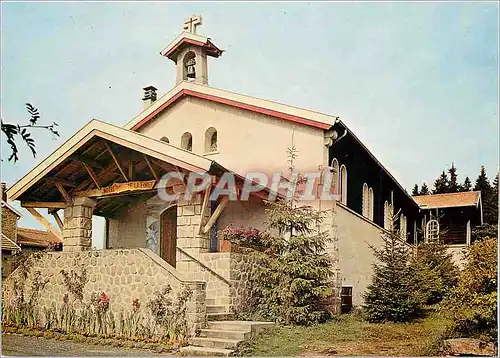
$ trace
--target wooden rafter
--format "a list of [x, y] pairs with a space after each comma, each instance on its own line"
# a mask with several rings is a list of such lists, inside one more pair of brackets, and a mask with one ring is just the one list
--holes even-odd
[[44, 178], [45, 181], [51, 184], [59, 183], [63, 185], [69, 187], [74, 188], [76, 187], [76, 183], [72, 182], [72, 181], [60, 178], [54, 177], [50, 177], [52, 178]]
[[21, 206], [25, 208], [38, 208], [59, 209], [63, 209], [67, 207], [69, 205], [65, 202], [37, 202], [29, 201], [31, 202], [25, 201], [21, 201]]
[[58, 230], [42, 215], [34, 208], [26, 208], [26, 210], [30, 212], [35, 218], [53, 234], [57, 237], [62, 241], [63, 237], [62, 233]]
[[64, 226], [62, 221], [57, 211], [57, 210], [53, 211], [49, 211], [49, 212], [54, 218], [61, 231], [62, 231]]
[[123, 169], [118, 160], [116, 156], [109, 145], [108, 145], [107, 141], [104, 141], [106, 147], [108, 152], [109, 152], [113, 159], [113, 160], [115, 163], [120, 172], [123, 176], [125, 180], [125, 181], [129, 181], [129, 180]]
[[123, 183], [115, 183], [109, 186], [96, 189], [88, 190], [77, 192], [73, 192], [73, 196], [78, 197], [100, 197], [113, 196], [119, 194], [127, 194], [137, 192], [142, 192], [154, 190], [157, 188], [157, 184], [156, 180], [150, 180], [148, 181], [135, 181]]
[[218, 218], [221, 214], [227, 204], [229, 200], [229, 196], [223, 196], [221, 200], [214, 212], [213, 212], [206, 225], [204, 226], [203, 231], [204, 234], [208, 233]]
[[159, 177], [152, 165], [150, 161], [146, 155], [144, 153], [143, 155], [144, 159], [147, 164], [148, 167], [156, 181], [160, 180], [159, 179]]
[[65, 189], [61, 183], [57, 182], [54, 183], [56, 187], [63, 197], [65, 201], [69, 204], [72, 204], [72, 200], [71, 197]]
[[103, 169], [103, 165], [95, 160], [81, 156], [73, 155], [68, 158], [71, 160], [76, 161], [94, 168]]
[[204, 225], [204, 219], [206, 215], [209, 208], [209, 199], [211, 191], [211, 185], [209, 185], [205, 191], [200, 216], [200, 221], [197, 232], [200, 234], [202, 233], [203, 223]]
[[[98, 178], [99, 182], [101, 180], [107, 175], [113, 172], [116, 168], [116, 164], [114, 162], [110, 164], [105, 168], [98, 174]], [[90, 180], [85, 181], [79, 185], [75, 188], [75, 191], [79, 191], [86, 187], [92, 183], [92, 179], [88, 179]]]
[[90, 176], [92, 180], [99, 189], [101, 188], [100, 185], [99, 181], [95, 173], [91, 167], [85, 163], [82, 163], [82, 164], [87, 171]]
[[132, 181], [133, 181], [134, 175], [134, 166], [133, 168], [134, 162], [131, 160], [129, 160], [128, 163], [128, 178]]

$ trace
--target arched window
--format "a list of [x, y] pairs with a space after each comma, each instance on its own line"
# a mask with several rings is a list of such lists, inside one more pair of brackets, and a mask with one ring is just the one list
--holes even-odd
[[194, 52], [190, 51], [185, 54], [185, 55], [183, 59], [183, 80], [187, 81], [196, 79], [196, 56]]
[[393, 209], [392, 204], [389, 204], [388, 201], [385, 201], [384, 206], [384, 229], [388, 230], [392, 230], [393, 228], [393, 219], [394, 221], [393, 214]]
[[160, 139], [160, 140], [166, 143], [170, 143], [168, 137], [165, 136]]
[[369, 191], [368, 186], [365, 182], [363, 185], [362, 192], [362, 214], [364, 217], [368, 217], [369, 215]]
[[191, 133], [187, 132], [186, 132], [182, 135], [181, 140], [181, 148], [190, 151], [192, 151], [192, 137]]
[[426, 242], [434, 241], [438, 239], [439, 237], [439, 224], [437, 220], [430, 220], [426, 225], [425, 236]]
[[401, 238], [405, 239], [406, 241], [407, 225], [407, 219], [405, 215], [401, 214], [400, 217], [400, 232]]
[[332, 189], [331, 193], [334, 194], [339, 194], [339, 178], [340, 172], [338, 160], [334, 158], [331, 163], [332, 173], [333, 178], [332, 183]]
[[369, 188], [368, 197], [368, 201], [369, 205], [367, 206], [369, 207], [368, 214], [368, 218], [373, 221], [374, 217], [374, 196], [373, 189], [371, 188]]
[[340, 188], [341, 202], [346, 205], [347, 205], [347, 170], [345, 166], [346, 165], [342, 165], [340, 169]]
[[205, 153], [216, 152], [218, 148], [217, 137], [217, 131], [214, 127], [209, 127], [205, 133]]

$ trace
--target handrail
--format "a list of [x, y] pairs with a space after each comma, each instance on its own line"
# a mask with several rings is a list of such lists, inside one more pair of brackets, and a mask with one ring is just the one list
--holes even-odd
[[231, 287], [231, 283], [225, 278], [209, 267], [204, 264], [194, 257], [185, 251], [178, 247], [177, 246], [177, 250], [178, 250], [182, 253], [187, 256], [192, 260], [199, 264], [202, 267], [218, 278], [225, 283], [230, 287]]

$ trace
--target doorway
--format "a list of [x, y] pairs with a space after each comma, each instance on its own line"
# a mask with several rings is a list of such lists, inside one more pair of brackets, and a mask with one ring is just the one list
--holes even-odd
[[160, 235], [160, 257], [172, 266], [176, 268], [176, 259], [177, 237], [177, 206], [175, 205], [165, 210], [162, 214], [160, 218], [161, 222]]

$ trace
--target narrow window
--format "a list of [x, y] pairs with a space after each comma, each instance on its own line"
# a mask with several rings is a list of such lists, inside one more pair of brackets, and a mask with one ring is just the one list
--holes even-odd
[[385, 201], [384, 204], [384, 229], [389, 230], [389, 206], [388, 201]]
[[402, 239], [406, 240], [407, 226], [407, 219], [405, 215], [401, 214], [400, 217], [400, 235]]
[[218, 141], [217, 135], [217, 131], [215, 128], [211, 127], [205, 132], [205, 153], [216, 152], [218, 149], [218, 145], [217, 141]]
[[182, 135], [181, 140], [181, 148], [190, 151], [192, 151], [192, 137], [191, 133], [187, 132], [186, 132]]
[[333, 177], [332, 188], [333, 189], [332, 194], [339, 194], [339, 174], [340, 176], [339, 164], [337, 160], [335, 158], [332, 160], [331, 167]]
[[160, 139], [160, 140], [166, 143], [170, 143], [168, 137], [165, 136]]
[[342, 165], [340, 169], [340, 186], [341, 202], [346, 205], [347, 205], [347, 170], [345, 166], [346, 165]]
[[368, 217], [369, 215], [369, 191], [368, 186], [365, 182], [363, 185], [362, 192], [362, 214], [364, 217]]
[[439, 224], [437, 220], [430, 220], [426, 225], [426, 230], [425, 234], [426, 242], [434, 241], [438, 239], [439, 237]]
[[373, 221], [374, 217], [374, 196], [373, 189], [369, 187], [368, 200], [369, 206], [368, 204], [369, 209], [368, 214], [368, 218]]

